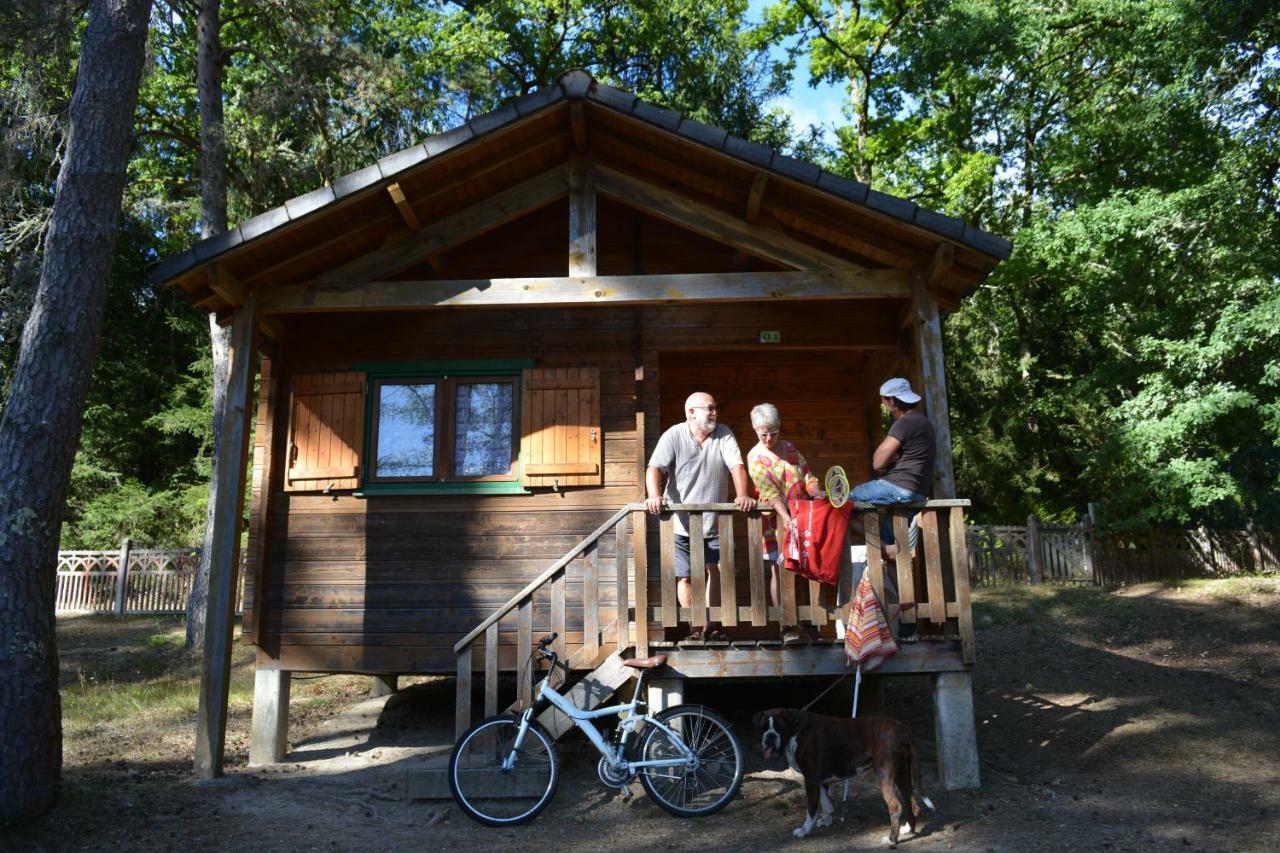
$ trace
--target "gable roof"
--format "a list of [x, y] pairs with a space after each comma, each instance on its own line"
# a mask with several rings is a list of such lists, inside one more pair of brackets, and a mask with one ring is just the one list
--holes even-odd
[[[965, 286], [966, 291], [1011, 253], [1011, 242], [957, 219], [924, 208], [910, 201], [877, 191], [864, 184], [832, 174], [811, 163], [799, 160], [637, 98], [631, 93], [598, 82], [583, 70], [568, 72], [558, 82], [380, 160], [245, 221], [223, 233], [195, 243], [190, 249], [161, 260], [148, 271], [156, 283], [176, 283], [210, 261], [227, 258], [250, 245], [272, 238], [293, 225], [329, 215], [355, 197], [390, 188], [396, 181], [461, 149], [481, 145], [508, 129], [568, 102], [588, 104], [699, 149], [726, 157], [758, 173], [807, 190], [809, 194], [873, 216], [876, 222], [902, 226], [925, 244], [949, 243], [967, 249], [974, 269]], [[824, 230], [834, 232], [843, 227], [838, 218], [826, 220]]]

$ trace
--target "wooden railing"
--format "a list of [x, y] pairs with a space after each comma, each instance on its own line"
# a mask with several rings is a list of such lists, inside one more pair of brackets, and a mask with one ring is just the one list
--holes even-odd
[[[939, 500], [917, 505], [902, 504], [890, 508], [857, 503], [854, 507], [865, 531], [866, 555], [865, 569], [881, 602], [901, 609], [900, 622], [911, 627], [907, 633], [959, 639], [966, 663], [974, 661], [966, 542], [963, 512], [968, 500]], [[690, 523], [691, 607], [677, 606], [675, 574], [669, 570], [674, 561], [674, 528], [671, 511], [662, 513], [660, 539], [661, 558], [660, 605], [650, 616], [665, 629], [675, 629], [682, 621], [698, 628], [714, 621], [731, 628], [742, 625], [763, 626], [773, 623], [788, 626], [811, 624], [820, 627], [833, 620], [851, 596], [864, 568], [854, 563], [846, 547], [834, 600], [822, 603], [822, 584], [806, 580], [789, 571], [780, 571], [778, 605], [768, 602], [762, 539], [763, 514], [760, 510], [746, 513], [747, 566], [749, 601], [738, 603], [738, 568], [734, 553], [733, 504], [674, 506], [684, 512], [714, 511], [719, 513], [721, 604], [710, 607], [705, 606], [706, 573], [703, 556], [701, 524]], [[911, 515], [918, 513], [919, 539], [915, 552], [900, 547], [892, 564], [886, 565], [881, 546], [881, 517], [886, 513], [892, 520], [895, 542], [907, 542]], [[808, 586], [808, 605], [798, 604], [798, 589]], [[857, 538], [851, 526], [848, 545], [854, 545]]]
[[[557, 632], [556, 648], [564, 660], [567, 636], [566, 611], [567, 569], [573, 561], [583, 558], [582, 645], [567, 661], [571, 669], [592, 668], [615, 649], [634, 646], [638, 655], [648, 655], [652, 629], [664, 639], [683, 622], [696, 627], [715, 622], [731, 630], [743, 626], [826, 624], [834, 620], [851, 595], [863, 568], [854, 564], [846, 547], [837, 596], [823, 604], [820, 584], [781, 571], [778, 605], [769, 602], [762, 533], [763, 519], [769, 510], [740, 513], [734, 504], [692, 504], [669, 506], [656, 518], [659, 528], [660, 578], [652, 591], [644, 542], [649, 518], [641, 502], [625, 505], [454, 645], [457, 669], [456, 715], [459, 735], [470, 724], [473, 677], [478, 671], [483, 679], [485, 717], [499, 712], [499, 626], [505, 616], [516, 614], [516, 704], [531, 699], [530, 661], [535, 634], [533, 618], [535, 597], [549, 602], [549, 624], [540, 626], [537, 633]], [[974, 661], [964, 514], [967, 500], [943, 500], [895, 507], [854, 506], [866, 532], [867, 558], [864, 566], [881, 601], [898, 613], [904, 635], [957, 641], [966, 664]], [[707, 573], [702, 548], [702, 525], [690, 523], [691, 607], [678, 606], [674, 573], [674, 512], [719, 513], [721, 598], [719, 606], [706, 606]], [[608, 535], [614, 535], [616, 606], [613, 620], [602, 625], [598, 545]], [[882, 557], [879, 526], [882, 512], [891, 516], [897, 542], [907, 542], [910, 517], [919, 512], [919, 543], [914, 553], [902, 547], [891, 564]], [[741, 568], [735, 553], [734, 520], [745, 515], [746, 566], [745, 599], [738, 592]], [[808, 587], [809, 604], [800, 604], [798, 590]], [[475, 667], [476, 645], [483, 654], [483, 666]]]

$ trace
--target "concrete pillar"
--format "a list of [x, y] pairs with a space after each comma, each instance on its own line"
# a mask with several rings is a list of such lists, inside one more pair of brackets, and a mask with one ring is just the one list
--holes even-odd
[[391, 695], [397, 692], [398, 688], [398, 675], [373, 675], [370, 692], [370, 696], [377, 697]]
[[972, 695], [972, 675], [968, 672], [945, 672], [933, 674], [933, 695], [938, 772], [943, 786], [950, 790], [980, 787], [979, 763]]
[[684, 678], [654, 678], [647, 680], [649, 714], [655, 714], [660, 711], [684, 703]]
[[257, 669], [255, 673], [255, 684], [249, 760], [251, 766], [270, 764], [282, 761], [287, 751], [288, 713], [291, 678], [289, 671]]

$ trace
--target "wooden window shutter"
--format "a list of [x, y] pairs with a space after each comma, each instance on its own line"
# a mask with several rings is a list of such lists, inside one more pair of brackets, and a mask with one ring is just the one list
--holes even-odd
[[313, 491], [355, 489], [360, 483], [359, 459], [363, 449], [366, 377], [363, 372], [301, 374], [293, 376], [289, 432], [288, 461], [285, 478], [285, 491]]
[[601, 485], [603, 481], [603, 440], [600, 415], [599, 368], [540, 368], [523, 370], [521, 409], [522, 426], [521, 455], [522, 484], [529, 487], [552, 487]]

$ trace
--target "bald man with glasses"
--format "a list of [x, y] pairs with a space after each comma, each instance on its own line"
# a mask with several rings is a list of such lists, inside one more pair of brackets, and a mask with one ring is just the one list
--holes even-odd
[[[727, 503], [729, 482], [733, 483], [736, 507], [745, 512], [754, 509], [757, 503], [750, 495], [750, 481], [735, 437], [728, 427], [717, 423], [718, 406], [711, 394], [696, 392], [685, 401], [686, 420], [667, 429], [660, 438], [646, 468], [646, 509], [651, 514], [660, 513], [665, 498], [671, 504]], [[691, 607], [689, 513], [676, 513], [674, 518], [677, 597], [680, 607]], [[720, 547], [716, 513], [705, 513], [703, 517], [705, 567], [707, 571], [706, 604], [710, 607], [720, 605], [719, 560]], [[696, 642], [707, 639], [728, 640], [727, 635], [708, 626], [708, 634], [696, 628], [688, 639]]]

